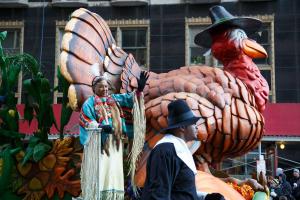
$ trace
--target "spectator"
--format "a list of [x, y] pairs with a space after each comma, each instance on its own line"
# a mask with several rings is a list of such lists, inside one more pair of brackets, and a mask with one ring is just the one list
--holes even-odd
[[284, 199], [285, 196], [287, 199], [288, 200], [294, 200], [293, 196], [292, 195], [292, 188], [290, 184], [286, 179], [286, 176], [283, 172], [281, 175], [280, 173], [278, 177], [279, 181], [279, 187], [277, 187], [274, 191], [279, 198]]
[[275, 178], [271, 177], [268, 182], [269, 183], [270, 193], [270, 200], [274, 200], [278, 199], [278, 197], [276, 193], [275, 194], [275, 189], [276, 191], [279, 187], [279, 180]]
[[298, 200], [298, 199], [300, 200], [300, 180], [299, 171], [298, 169], [294, 169], [293, 172], [293, 176], [290, 180], [290, 183], [292, 187], [292, 193], [294, 197]]
[[277, 177], [281, 174], [283, 174], [283, 169], [281, 168], [277, 168], [276, 171], [276, 177]]

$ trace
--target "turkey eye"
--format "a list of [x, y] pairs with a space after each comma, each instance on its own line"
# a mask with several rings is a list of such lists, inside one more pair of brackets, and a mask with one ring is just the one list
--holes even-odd
[[243, 38], [244, 35], [242, 31], [238, 31], [237, 34], [238, 39], [239, 38]]

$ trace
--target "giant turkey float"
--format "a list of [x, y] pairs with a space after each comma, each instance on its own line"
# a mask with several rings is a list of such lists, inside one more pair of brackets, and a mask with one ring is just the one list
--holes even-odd
[[[226, 200], [234, 200], [267, 199], [268, 190], [262, 173], [257, 181], [253, 179], [241, 180], [226, 176], [219, 177], [209, 168], [227, 158], [232, 158], [243, 155], [256, 147], [260, 141], [264, 132], [264, 119], [262, 113], [268, 100], [269, 86], [252, 59], [267, 57], [267, 53], [262, 46], [247, 37], [247, 34], [252, 34], [260, 28], [261, 22], [257, 19], [245, 17], [234, 17], [221, 6], [215, 6], [210, 9], [211, 25], [195, 37], [195, 43], [211, 49], [212, 55], [223, 64], [223, 69], [206, 66], [184, 66], [166, 73], [151, 73], [144, 90], [145, 112], [147, 122], [144, 147], [139, 157], [134, 179], [134, 186], [143, 187], [146, 175], [146, 162], [151, 150], [164, 135], [159, 131], [167, 126], [168, 104], [172, 101], [178, 99], [185, 100], [196, 116], [202, 118], [197, 122], [198, 132], [198, 138], [201, 142], [201, 146], [194, 152], [194, 158], [198, 171], [196, 178], [196, 184], [197, 190], [210, 193], [215, 192], [223, 194]], [[83, 8], [81, 8], [73, 12], [66, 26], [61, 46], [61, 57], [60, 72], [70, 85], [68, 89], [69, 106], [75, 111], [79, 111], [83, 103], [93, 92], [91, 87], [92, 79], [100, 74], [108, 77], [116, 93], [132, 92], [137, 86], [137, 78], [141, 74], [141, 69], [132, 55], [127, 53], [118, 47], [107, 24], [99, 15]], [[17, 170], [25, 181], [16, 192], [20, 195], [26, 193], [25, 199], [42, 199], [47, 197], [51, 200], [56, 192], [62, 200], [66, 194], [76, 197], [81, 194], [79, 174], [80, 164], [82, 157], [82, 149], [74, 138], [66, 138], [54, 141], [50, 151], [36, 163], [30, 162], [24, 165], [20, 164], [25, 156], [21, 152], [16, 155], [17, 161]], [[76, 157], [78, 161], [72, 168], [69, 164]]]
[[[145, 168], [147, 157], [156, 143], [163, 135], [159, 131], [167, 126], [168, 104], [175, 99], [182, 99], [186, 101], [195, 114], [202, 118], [197, 122], [198, 130], [198, 137], [202, 143], [199, 149], [193, 155], [198, 158], [197, 167], [202, 170], [197, 176], [196, 186], [200, 191], [213, 192], [221, 192], [228, 199], [244, 199], [223, 182], [209, 174], [208, 165], [221, 162], [224, 158], [240, 156], [255, 148], [262, 137], [264, 129], [264, 120], [261, 112], [265, 109], [265, 105], [268, 99], [269, 88], [267, 83], [252, 59], [266, 57], [267, 53], [261, 46], [247, 37], [246, 33], [252, 33], [259, 29], [261, 21], [251, 18], [235, 18], [222, 7], [217, 6], [210, 9], [210, 13], [213, 24], [205, 30], [196, 36], [195, 42], [206, 47], [211, 47], [212, 53], [225, 67], [222, 69], [205, 66], [185, 66], [167, 73], [158, 74], [151, 72], [144, 92], [145, 98], [145, 109], [147, 124], [144, 149], [140, 158], [135, 180], [137, 185], [142, 187], [145, 179]], [[74, 110], [79, 110], [86, 98], [92, 94], [91, 83], [95, 75], [95, 65], [99, 73], [109, 78], [117, 92], [132, 92], [137, 86], [137, 79], [141, 71], [133, 56], [125, 52], [117, 46], [108, 26], [100, 16], [85, 9], [78, 9], [72, 14], [71, 19], [66, 26], [61, 48], [61, 71], [64, 77], [71, 83], [68, 93], [70, 104]]]

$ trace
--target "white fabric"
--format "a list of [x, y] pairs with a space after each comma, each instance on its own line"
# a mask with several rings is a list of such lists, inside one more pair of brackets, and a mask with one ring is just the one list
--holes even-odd
[[187, 145], [189, 146], [189, 149], [192, 155], [196, 152], [201, 145], [201, 142], [199, 140], [195, 140], [193, 141], [192, 141], [191, 145]]
[[205, 200], [205, 196], [206, 197], [208, 193], [204, 192], [197, 191], [197, 200]]
[[110, 157], [109, 155], [108, 157], [106, 153], [101, 154], [100, 157], [100, 181], [101, 179], [100, 186], [100, 191], [114, 190], [124, 192], [124, 186], [123, 165], [123, 153], [122, 142], [120, 145], [119, 150], [117, 150], [115, 142], [115, 140], [113, 140], [113, 135], [110, 135], [108, 139], [109, 141], [109, 151]]
[[[101, 141], [100, 132], [90, 131], [89, 132], [90, 141], [84, 147], [84, 154], [81, 171], [82, 196], [84, 200], [124, 200], [124, 188], [123, 165], [123, 154], [122, 143], [120, 146], [118, 152], [112, 134], [107, 139], [109, 142], [109, 150], [110, 156], [107, 156], [106, 153], [101, 154]], [[100, 169], [100, 172], [97, 170]]]
[[89, 137], [88, 137], [91, 142], [86, 143], [84, 147], [83, 154], [83, 158], [81, 166], [81, 182], [82, 196], [84, 200], [91, 199], [99, 199], [98, 197], [100, 196], [98, 188], [98, 176], [98, 168], [94, 166], [98, 166], [98, 160], [100, 152], [101, 137], [99, 137], [101, 130], [94, 129], [94, 130], [90, 129], [89, 132]]
[[273, 191], [270, 193], [271, 197], [277, 197], [277, 194]]
[[170, 134], [166, 134], [162, 139], [158, 141], [154, 148], [159, 144], [166, 143], [171, 143], [173, 144], [175, 148], [176, 154], [194, 173], [196, 176], [197, 172], [196, 167], [191, 153], [185, 141], [180, 138]]
[[131, 181], [133, 189], [133, 191], [136, 195], [138, 194], [136, 185], [135, 184], [135, 180], [136, 164], [140, 154], [142, 151], [144, 146], [146, 129], [146, 121], [145, 114], [144, 97], [142, 92], [138, 98], [138, 96], [136, 92], [134, 92], [134, 103], [132, 112], [133, 114], [133, 124], [134, 136], [132, 148], [130, 154], [130, 169], [129, 169], [131, 176]]
[[[92, 131], [97, 129], [99, 125], [96, 121], [93, 121], [89, 123], [88, 126], [87, 130], [88, 130]], [[86, 140], [86, 142], [84, 146], [86, 146], [89, 142], [91, 136], [89, 133], [88, 136]], [[100, 128], [99, 131], [101, 131]]]
[[283, 169], [281, 168], [277, 168], [276, 171], [276, 176], [280, 176], [278, 175], [283, 174]]

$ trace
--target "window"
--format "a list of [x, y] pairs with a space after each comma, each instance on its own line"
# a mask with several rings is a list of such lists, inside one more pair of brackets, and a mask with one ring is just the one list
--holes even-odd
[[[269, 100], [271, 102], [276, 102], [275, 83], [275, 67], [274, 42], [274, 15], [264, 15], [262, 16], [253, 16], [263, 21], [263, 25], [260, 32], [251, 37], [251, 38], [255, 40], [265, 48], [268, 54], [268, 58], [262, 59], [257, 59], [253, 61], [257, 64], [262, 74], [268, 82], [270, 87]], [[222, 63], [220, 63], [211, 55], [210, 50], [199, 46], [194, 43], [194, 39], [195, 35], [205, 28], [211, 24], [210, 20], [207, 16], [206, 18], [186, 18], [186, 47], [185, 65], [206, 65], [216, 67], [222, 67]]]
[[54, 97], [53, 102], [54, 104], [61, 103], [62, 101], [62, 95], [63, 97], [62, 89], [60, 86], [59, 81], [57, 77], [58, 67], [60, 63], [60, 49], [62, 38], [64, 33], [64, 29], [67, 22], [65, 21], [56, 21], [56, 36], [55, 55], [55, 68], [54, 83], [54, 87], [57, 87], [58, 85], [58, 90], [54, 91], [53, 95]]
[[209, 49], [202, 47], [201, 47], [194, 43], [194, 39], [197, 33], [201, 32], [203, 30], [208, 26], [211, 24], [210, 20], [207, 16], [206, 18], [186, 18], [186, 60], [185, 64], [188, 65], [204, 65], [213, 66], [217, 67], [217, 66], [221, 67], [218, 62], [211, 54]]
[[[13, 55], [23, 53], [23, 44], [24, 26], [24, 22], [22, 21], [0, 21], [0, 32], [5, 31], [7, 31], [7, 36], [5, 40], [3, 42], [2, 46], [6, 55]], [[19, 74], [18, 84], [16, 88], [16, 90], [15, 97], [18, 99], [17, 102], [19, 104], [21, 103], [22, 85], [22, 70]]]
[[149, 69], [149, 57], [150, 35], [149, 20], [108, 20], [107, 22], [110, 28], [118, 46], [122, 48], [125, 52], [132, 54], [137, 62], [141, 68], [145, 69]]

